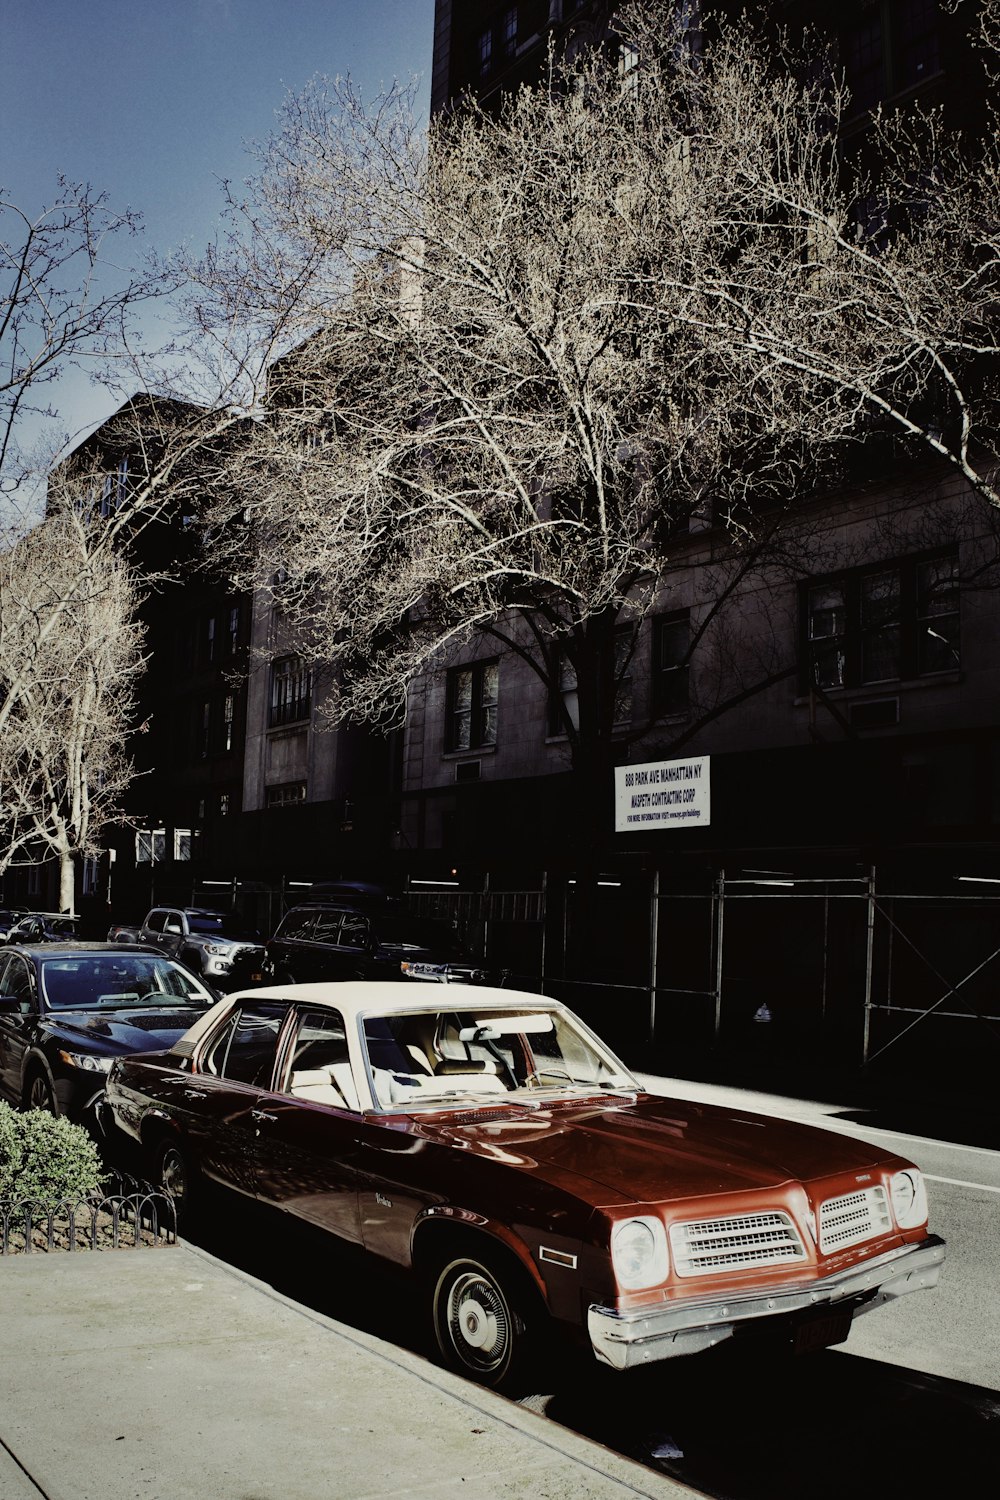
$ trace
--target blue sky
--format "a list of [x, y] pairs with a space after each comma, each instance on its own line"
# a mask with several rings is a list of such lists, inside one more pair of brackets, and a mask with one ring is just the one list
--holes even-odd
[[[429, 96], [434, 0], [0, 0], [0, 182], [23, 209], [36, 212], [52, 197], [58, 172], [108, 191], [112, 204], [142, 212], [150, 245], [165, 253], [183, 243], [198, 247], [210, 238], [221, 206], [219, 178], [240, 179], [248, 170], [242, 143], [268, 135], [282, 99], [317, 74], [350, 75], [368, 95], [393, 79], [421, 75], [423, 100]], [[108, 413], [87, 408], [96, 398], [75, 381], [62, 397], [66, 427], [71, 431]]]

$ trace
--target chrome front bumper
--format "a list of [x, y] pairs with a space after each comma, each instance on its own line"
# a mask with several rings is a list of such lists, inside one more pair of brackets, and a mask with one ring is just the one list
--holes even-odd
[[588, 1311], [588, 1332], [596, 1357], [618, 1370], [699, 1351], [732, 1336], [737, 1326], [751, 1321], [829, 1307], [834, 1310], [856, 1297], [868, 1297], [856, 1312], [866, 1312], [907, 1293], [935, 1286], [945, 1257], [945, 1242], [933, 1234], [918, 1244], [904, 1246], [823, 1279], [762, 1292], [693, 1300], [622, 1312], [594, 1305]]

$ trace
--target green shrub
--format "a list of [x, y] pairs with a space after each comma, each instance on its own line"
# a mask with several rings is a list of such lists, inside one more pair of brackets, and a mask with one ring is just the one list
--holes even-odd
[[81, 1200], [101, 1186], [103, 1174], [97, 1145], [83, 1127], [39, 1109], [18, 1113], [6, 1104], [0, 1102], [0, 1199], [37, 1201], [46, 1205]]

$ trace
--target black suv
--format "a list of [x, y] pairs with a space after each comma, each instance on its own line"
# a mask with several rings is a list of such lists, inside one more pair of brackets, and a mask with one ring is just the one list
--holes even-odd
[[431, 982], [502, 983], [505, 976], [488, 974], [462, 945], [456, 933], [446, 922], [413, 915], [391, 900], [360, 904], [333, 900], [302, 903], [287, 912], [267, 946], [269, 968], [279, 984], [346, 979], [389, 979], [412, 978]]

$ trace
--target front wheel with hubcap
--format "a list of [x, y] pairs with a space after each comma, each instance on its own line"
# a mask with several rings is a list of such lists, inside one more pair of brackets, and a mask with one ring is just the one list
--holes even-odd
[[437, 1343], [445, 1362], [454, 1370], [492, 1388], [509, 1387], [523, 1367], [530, 1333], [522, 1299], [513, 1291], [512, 1279], [482, 1260], [465, 1255], [446, 1264], [438, 1276], [433, 1290], [432, 1313]]

